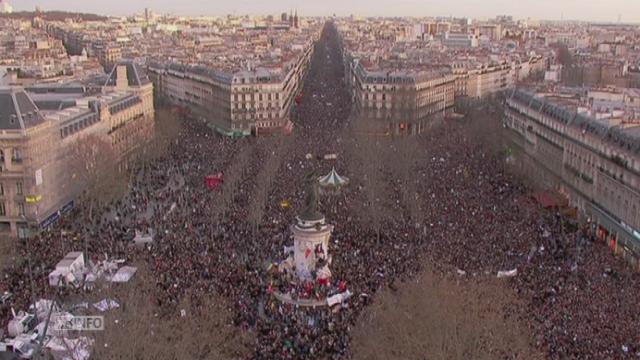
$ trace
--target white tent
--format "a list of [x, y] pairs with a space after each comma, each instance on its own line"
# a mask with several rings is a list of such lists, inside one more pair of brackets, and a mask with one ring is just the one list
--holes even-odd
[[321, 187], [325, 188], [329, 187], [330, 188], [338, 188], [345, 185], [349, 184], [349, 179], [346, 177], [340, 176], [333, 167], [329, 174], [319, 177], [318, 180]]
[[129, 281], [133, 276], [136, 273], [137, 269], [136, 267], [126, 266], [124, 266], [118, 270], [111, 278], [111, 282], [120, 283], [124, 283]]

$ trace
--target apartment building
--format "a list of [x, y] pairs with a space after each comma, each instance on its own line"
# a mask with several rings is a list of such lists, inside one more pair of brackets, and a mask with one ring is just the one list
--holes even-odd
[[617, 254], [621, 255], [635, 267], [639, 269], [640, 249], [640, 123], [623, 116], [617, 120], [583, 112], [586, 102], [578, 100], [575, 95], [537, 94], [522, 90], [512, 91], [506, 100], [504, 124], [509, 129], [514, 146], [522, 151], [522, 160], [545, 186], [553, 186], [568, 197], [571, 203], [590, 219], [595, 233]]
[[24, 88], [8, 87], [0, 89], [0, 235], [24, 238], [29, 237], [36, 229], [47, 227], [58, 219], [60, 215], [74, 206], [74, 202], [83, 189], [83, 181], [70, 170], [76, 167], [77, 158], [73, 156], [74, 145], [85, 136], [92, 134], [109, 140], [122, 161], [126, 161], [134, 149], [148, 139], [153, 128], [153, 111], [152, 84], [147, 80], [141, 79], [133, 64], [121, 64], [111, 75], [104, 89], [104, 94], [92, 95], [71, 89], [61, 89], [58, 84], [45, 88], [41, 85], [38, 92], [28, 92]]
[[442, 45], [453, 48], [457, 48], [478, 47], [479, 43], [479, 39], [477, 35], [473, 34], [463, 33], [459, 33], [447, 32], [442, 35]]
[[487, 96], [510, 88], [535, 73], [544, 71], [547, 65], [544, 57], [540, 55], [521, 61], [509, 61], [505, 60], [500, 62], [487, 63], [467, 62], [454, 62], [451, 67], [456, 78], [455, 92], [456, 97], [475, 99], [481, 99]]
[[346, 63], [348, 70], [345, 75], [352, 92], [352, 98], [361, 118], [369, 121], [374, 128], [396, 134], [404, 133], [413, 134], [420, 133], [428, 124], [429, 117], [435, 114], [442, 114], [454, 105], [455, 93], [455, 77], [448, 68], [435, 68], [431, 67], [415, 68], [408, 70], [392, 70], [383, 66], [372, 66], [368, 67], [359, 59], [352, 59]]
[[290, 112], [295, 100], [301, 89], [303, 79], [307, 72], [313, 51], [315, 45], [311, 42], [289, 61], [280, 64], [276, 67], [258, 67], [250, 69], [228, 70], [202, 66], [187, 66], [173, 63], [165, 64], [152, 63], [148, 68], [150, 76], [155, 85], [160, 98], [175, 105], [188, 107], [194, 115], [207, 121], [222, 135], [237, 137], [276, 131], [290, 131], [292, 127]]

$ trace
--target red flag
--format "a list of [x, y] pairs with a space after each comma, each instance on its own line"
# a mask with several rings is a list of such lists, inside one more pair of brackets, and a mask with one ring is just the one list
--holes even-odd
[[208, 188], [212, 189], [216, 188], [223, 183], [223, 178], [222, 173], [219, 173], [215, 175], [211, 175], [206, 177], [206, 181]]
[[343, 292], [346, 290], [347, 286], [347, 285], [346, 281], [342, 280], [343, 281], [340, 281], [339, 285], [339, 289], [342, 293]]

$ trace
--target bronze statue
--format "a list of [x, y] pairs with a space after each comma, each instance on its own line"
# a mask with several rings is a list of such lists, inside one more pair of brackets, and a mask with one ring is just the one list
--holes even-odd
[[312, 169], [305, 178], [306, 186], [306, 196], [305, 207], [302, 213], [301, 218], [307, 220], [320, 220], [323, 216], [317, 211], [318, 195], [318, 188], [317, 171], [314, 169]]

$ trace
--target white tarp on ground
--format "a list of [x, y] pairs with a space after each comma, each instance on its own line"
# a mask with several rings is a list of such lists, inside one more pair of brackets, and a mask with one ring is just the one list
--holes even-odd
[[327, 302], [330, 307], [335, 306], [333, 305], [339, 304], [349, 299], [352, 295], [352, 294], [348, 289], [347, 291], [332, 296], [327, 298]]
[[497, 278], [512, 277], [516, 276], [518, 271], [517, 268], [514, 269], [506, 271], [498, 271], [497, 276]]
[[50, 286], [56, 286], [68, 284], [76, 284], [77, 281], [81, 280], [86, 269], [83, 253], [81, 252], [70, 252], [57, 264], [55, 269], [48, 276]]
[[[36, 301], [35, 308], [38, 319], [45, 319], [47, 316], [51, 308], [52, 302], [52, 300], [43, 299], [39, 299], [41, 300]], [[58, 304], [54, 304], [53, 309], [54, 312], [59, 311], [59, 309]]]
[[135, 234], [136, 234], [133, 240], [136, 245], [141, 245], [148, 244], [153, 242], [153, 232], [151, 231], [147, 233], [143, 233], [137, 230], [136, 229]]
[[111, 282], [122, 283], [128, 282], [133, 276], [137, 271], [137, 267], [126, 266], [124, 266], [118, 270], [111, 278]]
[[116, 309], [120, 307], [119, 303], [112, 299], [104, 299], [99, 302], [94, 304], [93, 303], [93, 307], [102, 312], [113, 309]]
[[53, 337], [46, 343], [45, 347], [48, 348], [56, 359], [73, 360], [87, 360], [90, 356], [90, 349], [94, 341], [87, 337], [81, 337], [74, 339], [59, 337]]

